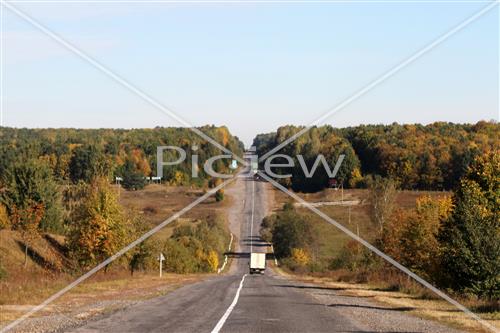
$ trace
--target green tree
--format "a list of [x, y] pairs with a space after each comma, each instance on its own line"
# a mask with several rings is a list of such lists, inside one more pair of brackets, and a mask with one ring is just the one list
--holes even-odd
[[310, 249], [311, 245], [315, 243], [314, 231], [310, 222], [294, 210], [287, 210], [278, 213], [275, 220], [272, 225], [272, 241], [276, 255], [281, 258], [286, 258], [292, 256], [292, 249], [302, 248], [303, 249]]
[[446, 223], [440, 235], [441, 242], [444, 249], [443, 260], [444, 270], [448, 275], [448, 285], [456, 290], [494, 298], [498, 298], [500, 294], [500, 220], [499, 212], [500, 202], [500, 156], [497, 150], [476, 158], [454, 194], [453, 201], [455, 207], [450, 218]]
[[104, 154], [99, 146], [91, 144], [83, 146], [77, 147], [73, 152], [69, 165], [69, 171], [71, 180], [75, 183], [81, 180], [87, 183], [91, 183], [93, 179], [105, 176], [109, 174], [109, 167]]
[[6, 185], [6, 191], [0, 193], [0, 200], [7, 208], [9, 216], [13, 215], [15, 209], [17, 213], [23, 215], [22, 210], [28, 210], [37, 205], [43, 206], [43, 215], [39, 224], [40, 229], [47, 231], [58, 232], [63, 232], [62, 209], [61, 200], [57, 185], [53, 177], [51, 169], [44, 163], [40, 161], [31, 159], [26, 161], [19, 160], [12, 166], [10, 171], [3, 175], [3, 181]]
[[127, 159], [123, 168], [123, 180], [122, 184], [125, 189], [130, 190], [139, 190], [144, 188], [146, 184], [145, 175], [137, 170], [136, 169], [134, 164], [131, 160]]

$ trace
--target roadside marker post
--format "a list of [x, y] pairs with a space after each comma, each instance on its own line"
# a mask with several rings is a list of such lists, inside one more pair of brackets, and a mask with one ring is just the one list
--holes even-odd
[[164, 255], [162, 254], [164, 253], [160, 253], [160, 254], [157, 259], [158, 260], [160, 264], [159, 265], [159, 276], [162, 277], [162, 270], [163, 262], [165, 259]]
[[275, 265], [278, 267], [278, 262], [274, 252], [274, 247], [272, 243], [271, 245], [271, 250], [273, 254], [274, 258]]

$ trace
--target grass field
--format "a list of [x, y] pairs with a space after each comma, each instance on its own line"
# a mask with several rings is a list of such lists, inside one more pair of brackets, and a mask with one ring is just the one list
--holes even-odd
[[[353, 232], [369, 242], [373, 242], [376, 236], [375, 227], [370, 218], [370, 209], [368, 199], [368, 190], [362, 189], [350, 189], [342, 190], [327, 189], [316, 193], [296, 193], [302, 198], [310, 203], [321, 204], [317, 208]], [[296, 205], [296, 209], [301, 213], [305, 214], [310, 221], [312, 221], [318, 235], [319, 249], [319, 254], [320, 260], [327, 260], [335, 257], [339, 253], [350, 237], [308, 209], [300, 205]], [[421, 196], [426, 195], [433, 197], [439, 197], [450, 194], [449, 192], [433, 191], [400, 191], [396, 198], [395, 207], [402, 208], [414, 208], [416, 200]], [[282, 209], [284, 203], [289, 202], [291, 198], [281, 191], [273, 188], [274, 200], [274, 210]], [[347, 205], [328, 205], [332, 202], [338, 203], [342, 201], [351, 202], [358, 202], [357, 204]]]

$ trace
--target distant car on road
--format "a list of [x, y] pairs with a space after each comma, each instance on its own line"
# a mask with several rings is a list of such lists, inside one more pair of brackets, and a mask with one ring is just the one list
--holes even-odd
[[257, 273], [264, 274], [264, 272], [266, 268], [266, 253], [251, 253], [250, 255], [249, 270], [250, 274]]

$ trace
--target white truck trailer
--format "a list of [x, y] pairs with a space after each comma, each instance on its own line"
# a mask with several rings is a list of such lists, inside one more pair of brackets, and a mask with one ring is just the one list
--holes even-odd
[[257, 273], [264, 274], [264, 273], [266, 266], [266, 253], [251, 253], [250, 255], [249, 270], [250, 274]]

